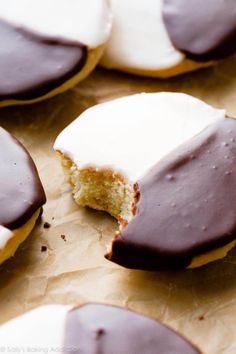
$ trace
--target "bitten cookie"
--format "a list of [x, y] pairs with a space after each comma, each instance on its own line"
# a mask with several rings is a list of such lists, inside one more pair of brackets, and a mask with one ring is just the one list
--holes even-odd
[[24, 148], [15, 138], [2, 128], [0, 126], [0, 144], [1, 148], [0, 153], [0, 237], [0, 264], [12, 256], [13, 256], [18, 247], [27, 237], [33, 229], [40, 214], [42, 205], [46, 202], [45, 194], [34, 163], [27, 151]]
[[114, 15], [114, 24], [109, 42], [101, 63], [105, 68], [116, 69], [136, 74], [163, 78], [169, 77], [210, 65], [236, 52], [236, 11], [235, 0], [215, 0], [111, 0], [112, 8]]
[[193, 345], [174, 331], [155, 320], [132, 311], [113, 306], [98, 304], [88, 304], [77, 307], [60, 305], [53, 305], [43, 306], [36, 309], [8, 322], [0, 327], [0, 340], [2, 348], [8, 348], [17, 347], [26, 352], [31, 351], [36, 352], [49, 351], [65, 353], [92, 354], [157, 354], [200, 354], [200, 351]]
[[0, 106], [33, 103], [51, 97], [69, 89], [87, 76], [95, 67], [101, 56], [110, 33], [112, 20], [110, 8], [107, 0], [33, 0], [1, 0], [0, 6]]
[[113, 240], [111, 248], [106, 256], [110, 260], [126, 267], [147, 270], [175, 269], [196, 267], [224, 257], [235, 244], [236, 218], [236, 120], [225, 117], [225, 111], [216, 109], [193, 97], [179, 93], [151, 93], [133, 95], [97, 105], [87, 110], [61, 133], [57, 139], [54, 147], [60, 154], [63, 165], [68, 173], [75, 201], [80, 205], [106, 211], [118, 219], [120, 228]]

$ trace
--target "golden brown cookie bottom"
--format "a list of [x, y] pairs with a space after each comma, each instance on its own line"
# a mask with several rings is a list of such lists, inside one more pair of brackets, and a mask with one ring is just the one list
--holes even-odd
[[14, 255], [20, 244], [24, 242], [29, 235], [33, 229], [40, 214], [41, 210], [41, 208], [40, 207], [33, 215], [30, 220], [26, 221], [28, 222], [22, 226], [18, 229], [11, 231], [11, 236], [3, 249], [0, 249], [0, 264], [1, 264], [8, 259]]

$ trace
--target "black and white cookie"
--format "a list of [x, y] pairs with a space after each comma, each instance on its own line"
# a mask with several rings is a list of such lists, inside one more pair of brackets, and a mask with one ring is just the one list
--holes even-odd
[[40, 214], [42, 205], [46, 202], [45, 194], [34, 163], [29, 154], [19, 142], [9, 133], [0, 127], [0, 179], [0, 264], [12, 256], [13, 256], [18, 247], [27, 237], [33, 229]]
[[165, 78], [207, 66], [236, 52], [236, 11], [235, 0], [152, 0], [111, 0], [112, 8], [114, 15], [114, 24], [108, 46], [101, 62], [104, 67], [112, 69], [117, 69], [137, 74]]
[[113, 240], [111, 249], [105, 257], [126, 267], [151, 270], [196, 267], [223, 257], [235, 245], [236, 219], [236, 120], [226, 117], [224, 110], [216, 109], [197, 99], [182, 93], [149, 93], [125, 97], [97, 105], [87, 110], [61, 133], [57, 139], [54, 147], [60, 154], [71, 183], [75, 200], [80, 205], [107, 211], [119, 220], [120, 228]]
[[54, 96], [74, 86], [88, 75], [99, 61], [110, 33], [112, 20], [110, 8], [107, 0], [30, 0], [1, 0], [0, 6], [0, 106], [31, 103]]
[[0, 340], [2, 348], [19, 348], [24, 352], [53, 352], [83, 354], [176, 354], [200, 354], [200, 351], [188, 341], [174, 331], [155, 320], [132, 311], [113, 306], [98, 304], [88, 304], [77, 307], [62, 305], [53, 305], [43, 306], [36, 309], [8, 322], [0, 327]]

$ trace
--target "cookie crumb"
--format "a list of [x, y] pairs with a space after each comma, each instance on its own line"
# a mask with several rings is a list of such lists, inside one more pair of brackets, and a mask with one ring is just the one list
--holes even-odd
[[47, 251], [47, 247], [45, 246], [41, 246], [41, 252], [43, 252]]
[[61, 236], [62, 240], [64, 240], [66, 243], [67, 239], [66, 241], [66, 237], [63, 233]]
[[45, 222], [43, 226], [46, 230], [47, 229], [51, 227], [51, 224], [47, 222]]
[[99, 329], [97, 329], [96, 334], [96, 338], [98, 339], [105, 334], [105, 330], [101, 328]]

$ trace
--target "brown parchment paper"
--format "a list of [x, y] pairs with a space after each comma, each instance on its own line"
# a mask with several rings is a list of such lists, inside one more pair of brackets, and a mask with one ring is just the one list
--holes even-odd
[[[230, 59], [215, 67], [164, 81], [155, 79], [143, 78], [109, 71], [99, 68], [88, 78], [72, 90], [45, 102], [29, 106], [5, 108], [0, 110], [0, 124], [18, 137], [29, 150], [35, 160], [49, 200], [45, 206], [42, 220], [28, 239], [19, 249], [14, 257], [0, 267], [0, 324], [32, 308], [46, 303], [84, 303], [89, 301], [102, 302], [123, 306], [157, 318], [185, 335], [202, 349], [205, 354], [236, 354], [236, 250], [233, 250], [227, 258], [199, 269], [177, 272], [146, 272], [125, 269], [104, 259], [105, 249], [117, 227], [116, 221], [104, 213], [78, 207], [72, 200], [69, 187], [64, 181], [64, 176], [58, 159], [52, 149], [53, 142], [60, 131], [89, 106], [117, 97], [143, 91], [179, 91], [194, 95], [217, 107], [225, 107], [229, 115], [236, 116], [236, 59]], [[43, 222], [49, 222], [52, 226], [45, 230], [43, 226]], [[47, 246], [47, 251], [41, 253], [41, 246]]]

